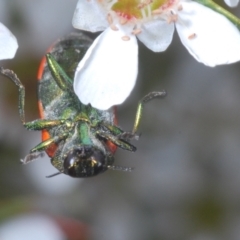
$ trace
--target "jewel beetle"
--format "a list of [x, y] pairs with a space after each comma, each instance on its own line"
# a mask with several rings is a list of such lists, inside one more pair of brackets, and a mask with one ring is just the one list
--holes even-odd
[[131, 139], [137, 138], [136, 132], [139, 126], [144, 104], [149, 101], [155, 98], [160, 98], [166, 95], [165, 91], [148, 93], [139, 103], [132, 132], [125, 132], [117, 125], [116, 114], [116, 107], [106, 111], [99, 110], [87, 105], [81, 103], [73, 91], [73, 80], [76, 67], [93, 41], [84, 34], [80, 32], [71, 34], [64, 38], [57, 41], [50, 49], [41, 63], [38, 75], [38, 103], [40, 114], [40, 118], [29, 122], [25, 122], [25, 114], [24, 110], [25, 100], [25, 89], [15, 73], [11, 70], [0, 67], [0, 73], [14, 82], [19, 90], [19, 115], [24, 127], [28, 130], [42, 131], [42, 141], [38, 145], [31, 149], [29, 154], [21, 162], [28, 163], [42, 155], [43, 151], [47, 153], [51, 160], [52, 165], [59, 171], [47, 177], [51, 177], [62, 173], [77, 178], [94, 176], [104, 172], [109, 169], [113, 169], [125, 171], [131, 171], [130, 167], [114, 166], [114, 153], [117, 147], [133, 152], [137, 149], [130, 142]]

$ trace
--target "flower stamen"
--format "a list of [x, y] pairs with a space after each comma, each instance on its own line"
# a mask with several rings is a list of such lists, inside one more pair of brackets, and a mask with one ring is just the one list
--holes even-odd
[[124, 41], [129, 41], [130, 39], [130, 37], [126, 35], [120, 38]]
[[152, 14], [150, 13], [152, 13], [151, 10], [150, 5], [147, 5], [148, 18], [149, 16], [150, 18]]
[[140, 5], [139, 3], [137, 7], [140, 9], [144, 8], [145, 6], [145, 4], [144, 3], [140, 3]]
[[111, 14], [109, 12], [107, 16], [107, 20], [110, 26], [111, 25], [113, 24], [113, 19]]
[[193, 33], [189, 35], [188, 38], [190, 40], [194, 39], [197, 35], [195, 34], [197, 33]]
[[143, 3], [138, 4], [138, 8], [140, 9], [145, 8], [145, 7], [150, 5], [153, 1], [154, 0], [146, 0], [142, 2]]
[[184, 10], [183, 9], [183, 6], [182, 5], [178, 5], [178, 6], [177, 10], [180, 11]]
[[141, 33], [142, 31], [142, 30], [138, 28], [139, 29], [134, 29], [132, 32], [133, 35], [137, 35]]
[[147, 18], [145, 11], [145, 9], [143, 7], [141, 10], [142, 17], [143, 19]]
[[111, 23], [110, 28], [114, 31], [118, 31], [119, 30], [116, 25], [112, 24]]
[[172, 14], [168, 17], [167, 22], [169, 24], [177, 22], [178, 18], [178, 15], [176, 14]]
[[154, 15], [158, 15], [162, 13], [163, 11], [159, 8], [160, 9], [153, 10], [152, 13]]
[[119, 22], [121, 25], [125, 25], [128, 21], [128, 19], [124, 17], [121, 17], [119, 21]]

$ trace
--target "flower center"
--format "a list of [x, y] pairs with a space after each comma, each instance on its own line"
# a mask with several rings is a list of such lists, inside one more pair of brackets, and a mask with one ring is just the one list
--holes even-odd
[[[139, 20], [148, 19], [153, 17], [153, 13], [160, 10], [163, 11], [168, 9], [175, 5], [177, 1], [175, 0], [116, 0], [111, 4], [111, 10], [127, 20], [137, 19]], [[109, 1], [112, 2], [114, 1]]]
[[180, 11], [179, 4], [179, 0], [97, 0], [99, 4], [100, 4], [105, 8], [108, 13], [108, 21], [111, 29], [117, 31], [119, 27], [127, 29], [127, 34], [121, 39], [125, 40], [129, 40], [129, 34], [133, 34], [136, 35], [142, 33], [141, 27], [142, 23], [153, 20], [159, 18], [163, 19], [170, 23], [177, 21], [177, 11]]

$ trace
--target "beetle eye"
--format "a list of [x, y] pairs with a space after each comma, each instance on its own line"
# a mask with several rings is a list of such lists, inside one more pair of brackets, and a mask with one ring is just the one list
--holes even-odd
[[89, 148], [85, 147], [83, 148], [74, 149], [73, 151], [69, 152], [67, 156], [64, 160], [64, 173], [70, 176], [75, 177], [88, 177], [96, 175], [105, 171], [108, 169], [107, 158], [103, 152], [98, 149], [97, 149], [90, 147]]

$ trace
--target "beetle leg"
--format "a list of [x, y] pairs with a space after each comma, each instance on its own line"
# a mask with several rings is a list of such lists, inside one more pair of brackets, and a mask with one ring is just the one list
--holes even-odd
[[61, 142], [59, 141], [65, 140], [68, 136], [69, 134], [68, 133], [64, 133], [64, 134], [57, 136], [53, 138], [50, 138], [40, 143], [36, 146], [30, 150], [30, 153], [38, 152], [43, 151], [48, 148], [51, 144]]
[[65, 133], [65, 134], [58, 136], [54, 138], [50, 138], [40, 143], [36, 146], [30, 150], [30, 154], [29, 154], [23, 159], [20, 161], [24, 164], [28, 163], [32, 161], [40, 156], [42, 157], [44, 155], [43, 151], [48, 148], [51, 144], [60, 142], [60, 141], [64, 140], [68, 137], [68, 133]]
[[133, 136], [137, 132], [140, 122], [142, 115], [143, 108], [144, 104], [156, 98], [162, 98], [166, 96], [166, 91], [163, 90], [162, 92], [151, 92], [145, 96], [144, 96], [142, 100], [139, 101], [136, 114], [135, 120], [132, 132]]
[[24, 122], [24, 127], [29, 130], [37, 130], [50, 129], [57, 126], [65, 124], [66, 120], [52, 120], [42, 119], [38, 119], [33, 121], [25, 123]]
[[[133, 139], [137, 140], [139, 139], [139, 135], [134, 134], [131, 132], [125, 132], [120, 128], [115, 125], [113, 125], [105, 123], [102, 123], [100, 124], [101, 128], [101, 132], [103, 132], [105, 136], [106, 134], [107, 133], [111, 135], [112, 135], [112, 141], [110, 138], [109, 140], [115, 144], [115, 145], [120, 146], [114, 143], [117, 141], [120, 141], [119, 145], [120, 144], [124, 143], [124, 144], [128, 143], [129, 144], [128, 142]], [[124, 147], [123, 147], [119, 146], [124, 149], [126, 148]], [[114, 136], [114, 140], [113, 138]], [[128, 148], [127, 150], [129, 150]]]
[[19, 160], [24, 164], [26, 164], [33, 161], [34, 160], [40, 157], [42, 157], [46, 154], [43, 152], [33, 152], [35, 153], [31, 153], [26, 156], [24, 157], [26, 158]]
[[120, 128], [115, 125], [113, 125], [105, 123], [101, 123], [100, 125], [101, 127], [104, 131], [108, 131], [112, 134], [116, 136], [121, 135], [119, 134], [123, 134], [124, 131]]
[[1, 74], [13, 81], [14, 84], [18, 87], [19, 93], [19, 106], [18, 104], [19, 111], [19, 115], [21, 120], [23, 124], [26, 129], [31, 130], [37, 130], [48, 129], [65, 123], [67, 121], [65, 120], [49, 120], [41, 119], [35, 120], [31, 122], [25, 122], [25, 113], [24, 109], [25, 103], [25, 89], [23, 85], [15, 73], [11, 70], [0, 67], [0, 74]]
[[110, 141], [116, 145], [117, 146], [125, 150], [131, 151], [134, 152], [136, 151], [136, 147], [129, 143], [124, 140], [120, 139], [119, 138], [119, 137], [104, 131], [97, 131], [96, 134], [101, 137], [105, 139], [106, 140]]
[[6, 77], [13, 81], [14, 84], [18, 87], [19, 93], [19, 106], [18, 104], [19, 111], [19, 115], [21, 120], [24, 125], [25, 123], [25, 114], [24, 110], [25, 100], [25, 89], [23, 85], [15, 73], [11, 70], [0, 67], [0, 74], [1, 74]]
[[118, 138], [126, 141], [129, 141], [134, 139], [135, 140], [139, 140], [140, 135], [137, 134], [132, 132], [123, 132], [122, 134], [118, 135]]
[[115, 125], [105, 124], [107, 123], [102, 123], [101, 126], [104, 130], [105, 131], [107, 130], [108, 131], [119, 139], [125, 141], [129, 142], [128, 141], [133, 139], [137, 140], [139, 139], [139, 135], [135, 134], [137, 133], [129, 132], [125, 132], [120, 128]]
[[[162, 98], [166, 96], [166, 91], [161, 91], [163, 92], [151, 92], [145, 96], [144, 96], [142, 100], [140, 100], [138, 105], [136, 115], [132, 132], [125, 132], [121, 129], [115, 125], [108, 124], [104, 123], [101, 123], [101, 127], [104, 129], [104, 133], [106, 128], [112, 135], [117, 136], [116, 140], [117, 138], [120, 142], [121, 140], [124, 142], [129, 141], [127, 140], [133, 139], [137, 140], [139, 139], [139, 135], [136, 134], [137, 131], [140, 124], [140, 121], [142, 116], [143, 108], [144, 104], [156, 98]], [[111, 141], [115, 143], [115, 142], [110, 139], [109, 140]]]

